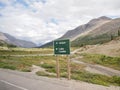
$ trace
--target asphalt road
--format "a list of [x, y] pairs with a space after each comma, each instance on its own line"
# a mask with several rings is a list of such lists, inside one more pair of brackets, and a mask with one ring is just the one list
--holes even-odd
[[29, 76], [29, 73], [26, 73], [15, 71], [16, 72], [7, 70], [0, 69], [0, 90], [71, 90], [69, 86], [70, 85], [66, 85], [62, 82], [60, 83], [59, 81], [59, 83], [55, 81], [51, 81], [51, 80], [35, 76], [36, 75], [32, 75], [30, 74]]
[[69, 80], [71, 81], [64, 79], [59, 79], [53, 78], [41, 77], [36, 75], [29, 72], [23, 72], [8, 70], [4, 69], [0, 69], [0, 90], [120, 90], [120, 87], [114, 86], [107, 87], [105, 86], [97, 85], [84, 82], [77, 82], [73, 80]]

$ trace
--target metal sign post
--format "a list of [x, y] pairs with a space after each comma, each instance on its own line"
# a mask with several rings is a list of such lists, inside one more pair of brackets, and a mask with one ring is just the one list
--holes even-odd
[[[68, 80], [70, 80], [71, 73], [69, 72], [71, 72], [70, 69], [70, 60], [69, 56], [70, 52], [70, 40], [68, 39], [64, 39], [66, 40], [55, 40], [54, 43], [54, 54], [57, 55], [67, 55], [68, 58], [67, 63], [67, 68], [68, 76]], [[55, 57], [57, 57], [56, 62], [56, 68], [57, 78], [61, 77], [60, 76], [60, 69], [59, 60], [57, 56]]]

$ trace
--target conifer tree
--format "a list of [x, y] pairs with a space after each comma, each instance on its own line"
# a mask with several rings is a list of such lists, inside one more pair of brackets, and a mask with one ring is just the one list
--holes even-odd
[[110, 38], [110, 40], [113, 40], [113, 35], [111, 35]]
[[120, 36], [120, 30], [118, 30], [118, 36]]

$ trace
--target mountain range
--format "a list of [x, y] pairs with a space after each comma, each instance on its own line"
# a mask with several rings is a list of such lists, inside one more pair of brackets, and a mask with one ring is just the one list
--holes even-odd
[[[91, 20], [87, 23], [83, 25], [81, 25], [76, 28], [72, 30], [67, 31], [62, 37], [58, 38], [59, 39], [70, 39], [72, 47], [73, 46], [80, 46], [84, 45], [99, 44], [112, 40], [111, 39], [112, 36], [113, 38], [117, 36], [118, 30], [120, 30], [120, 18], [112, 19], [108, 17], [104, 16], [97, 18]], [[52, 41], [50, 42], [49, 42], [41, 46], [42, 47], [47, 47], [53, 45], [53, 41]]]
[[[109, 41], [118, 35], [118, 31], [120, 34], [120, 18], [112, 19], [108, 17], [104, 16], [97, 18], [91, 20], [87, 23], [79, 26], [72, 30], [69, 30], [61, 37], [57, 39], [70, 39], [71, 43], [72, 46], [77, 47], [85, 45], [88, 45], [101, 44]], [[6, 33], [4, 33], [0, 32], [0, 45], [8, 44], [10, 45], [14, 45], [20, 47], [30, 48], [33, 47], [37, 47], [37, 45], [35, 43], [28, 41], [18, 39]], [[49, 42], [41, 46], [38, 47], [42, 47], [40, 48], [45, 47], [53, 46], [53, 41]]]
[[18, 39], [6, 33], [4, 33], [0, 32], [0, 44], [3, 45], [13, 45], [19, 47], [23, 47], [27, 48], [36, 47], [36, 44], [32, 42]]

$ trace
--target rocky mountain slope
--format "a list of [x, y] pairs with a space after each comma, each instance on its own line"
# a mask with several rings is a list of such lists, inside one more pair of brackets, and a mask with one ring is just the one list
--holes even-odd
[[72, 45], [75, 46], [89, 45], [94, 44], [101, 44], [109, 41], [118, 36], [118, 32], [120, 32], [120, 18], [116, 18], [118, 19], [113, 19], [106, 23], [105, 23], [98, 27], [92, 30], [86, 34], [87, 33], [82, 33], [77, 39], [73, 40]]
[[[119, 18], [115, 19], [112, 19], [105, 16], [103, 16], [101, 17], [90, 20], [87, 24], [81, 25], [78, 27], [72, 30], [70, 30], [63, 35], [62, 37], [58, 38], [59, 39], [70, 39], [72, 43], [72, 46], [80, 46], [84, 44], [91, 44], [104, 43], [105, 40], [105, 42], [109, 40], [107, 39], [110, 39], [111, 35], [115, 35], [120, 26], [120, 20]], [[45, 47], [53, 45], [53, 42], [52, 41], [46, 44], [41, 46], [41, 47]], [[102, 39], [101, 41], [97, 40], [101, 38]], [[92, 40], [93, 42], [90, 41]], [[87, 42], [89, 43], [86, 43]]]
[[64, 34], [61, 38], [61, 39], [64, 38], [70, 39], [72, 41], [79, 37], [81, 34], [90, 32], [91, 31], [97, 28], [98, 28], [104, 24], [111, 21], [113, 19], [103, 16], [95, 19], [90, 20], [87, 24], [81, 25], [78, 27], [72, 30], [70, 30]]
[[0, 32], [0, 39], [1, 45], [3, 43], [4, 44], [8, 44], [15, 45], [19, 47], [26, 47], [24, 48], [37, 47], [35, 46], [37, 45], [32, 42], [23, 40], [17, 39], [14, 37], [6, 33], [4, 33]]

